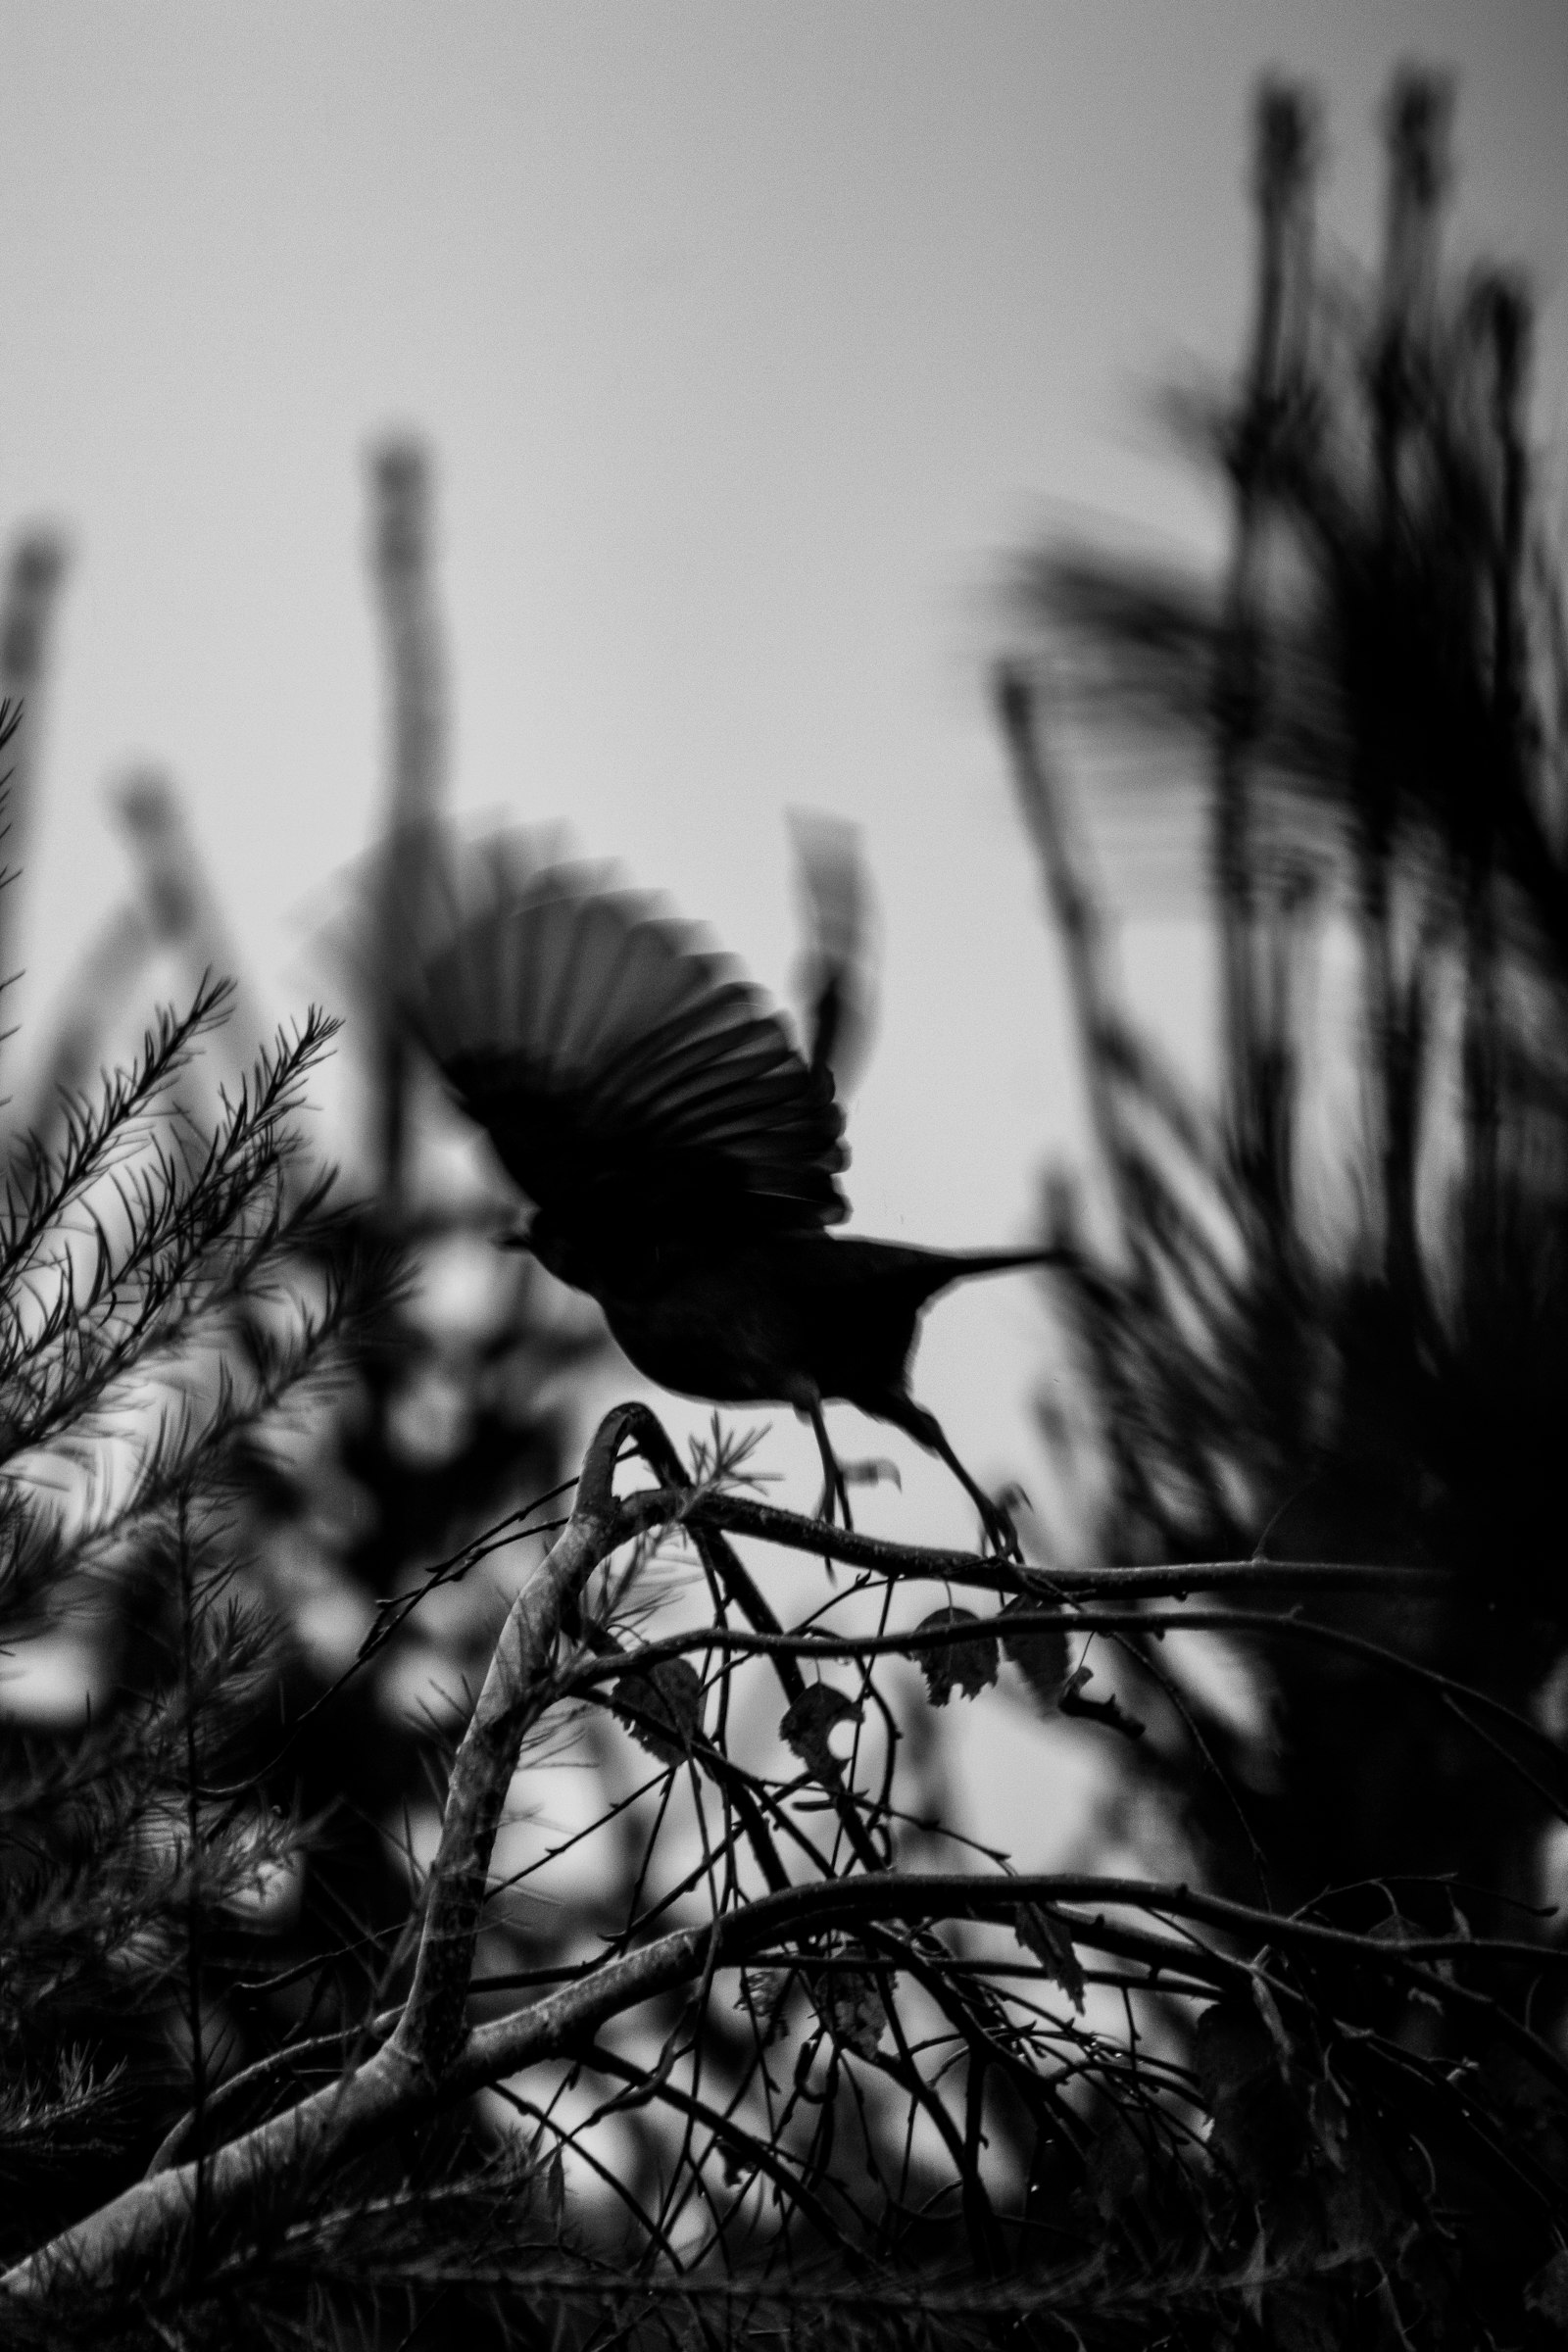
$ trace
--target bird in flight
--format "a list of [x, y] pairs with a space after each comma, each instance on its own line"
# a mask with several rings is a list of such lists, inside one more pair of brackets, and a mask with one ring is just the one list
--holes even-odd
[[542, 861], [527, 835], [506, 836], [455, 853], [435, 834], [414, 855], [398, 853], [387, 983], [404, 1022], [534, 1209], [516, 1242], [553, 1274], [595, 1298], [626, 1357], [656, 1385], [720, 1405], [788, 1404], [812, 1424], [824, 1470], [823, 1517], [838, 1503], [850, 1523], [846, 1477], [830, 1444], [822, 1407], [840, 1400], [903, 1431], [946, 1462], [973, 1500], [997, 1549], [1018, 1550], [1008, 1512], [979, 1487], [907, 1383], [921, 1310], [949, 1285], [979, 1275], [1061, 1261], [1062, 1252], [1041, 1249], [953, 1252], [832, 1233], [850, 1212], [839, 1179], [848, 1159], [832, 1070], [857, 996], [844, 941], [815, 958], [816, 1020], [806, 1052], [764, 995], [704, 938], [599, 866]]

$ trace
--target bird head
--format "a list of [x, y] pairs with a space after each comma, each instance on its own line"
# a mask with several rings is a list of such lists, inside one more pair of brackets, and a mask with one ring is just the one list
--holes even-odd
[[581, 1247], [546, 1210], [535, 1213], [526, 1227], [506, 1234], [504, 1245], [507, 1249], [527, 1253], [558, 1279], [579, 1288], [591, 1288]]

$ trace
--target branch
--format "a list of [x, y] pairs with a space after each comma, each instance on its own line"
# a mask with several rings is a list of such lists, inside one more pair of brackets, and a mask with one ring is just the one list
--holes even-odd
[[[465, 2043], [464, 2009], [496, 1827], [526, 1733], [555, 1692], [548, 1670], [557, 1639], [590, 1572], [635, 1529], [641, 1496], [624, 1512], [614, 1501], [612, 1478], [626, 1438], [666, 1440], [647, 1407], [629, 1403], [607, 1414], [589, 1447], [569, 1524], [510, 1612], [454, 1763], [410, 1997], [392, 2039], [353, 2072], [218, 2151], [142, 2180], [4, 2275], [0, 2290], [37, 2303], [63, 2278], [78, 2287], [111, 2286], [124, 2264], [166, 2256], [189, 2227], [200, 2170], [202, 2208], [210, 2228], [232, 2222], [256, 2204], [389, 2130], [463, 2098], [476, 2082], [496, 2079], [450, 2063]], [[569, 1991], [578, 1997], [563, 2012], [560, 1994], [528, 2012], [543, 2034], [591, 2032], [604, 2018], [687, 1975], [706, 1938], [696, 1932], [647, 1947]]]
[[[452, 1770], [409, 2000], [391, 2037], [328, 2084], [228, 2143], [156, 2172], [16, 2266], [0, 2282], [0, 2291], [37, 2309], [57, 2288], [112, 2296], [189, 2250], [198, 2190], [207, 2230], [230, 2232], [310, 2194], [330, 2166], [544, 2060], [586, 2056], [603, 2026], [653, 1997], [695, 1984], [702, 1999], [716, 1971], [776, 1954], [800, 1967], [823, 1937], [900, 1921], [982, 1920], [1014, 1925], [1021, 1904], [1076, 1905], [1060, 1924], [1075, 1942], [1141, 1960], [1152, 1982], [1173, 1971], [1222, 1985], [1270, 1946], [1311, 1963], [1364, 1968], [1477, 2016], [1514, 2041], [1542, 2073], [1568, 2082], [1564, 2062], [1486, 1993], [1450, 1979], [1454, 1967], [1544, 1967], [1568, 1958], [1546, 1947], [1427, 1936], [1394, 1944], [1227, 1900], [1187, 1886], [1085, 1874], [901, 1874], [886, 1869], [785, 1887], [623, 1953], [511, 2015], [469, 2030], [465, 2015], [497, 1824], [527, 1732], [566, 1687], [552, 1667], [560, 1634], [576, 1631], [577, 1602], [589, 1575], [618, 1546], [649, 1526], [685, 1522], [709, 1545], [726, 1523], [820, 1552], [825, 1538], [859, 1551], [866, 1543], [707, 1487], [690, 1488], [662, 1427], [645, 1405], [622, 1404], [606, 1416], [588, 1448], [569, 1523], [510, 1611]], [[1238, 1562], [1116, 1572], [1124, 1579], [1154, 1577], [1156, 1590], [1258, 1578], [1259, 1563]], [[954, 1563], [1055, 1599], [1059, 1582], [959, 1554]], [[878, 1544], [875, 1563], [921, 1576], [956, 1556]], [[629, 1440], [661, 1483], [616, 1498], [613, 1473]], [[1208, 1931], [1230, 1949], [1152, 1937], [1127, 1913]], [[776, 1666], [797, 1651], [794, 1638], [755, 1630], [730, 1642], [772, 1651]], [[749, 1612], [766, 1623], [771, 1614], [736, 1561], [724, 1564], [739, 1573]], [[1301, 1581], [1359, 1581], [1369, 1574], [1328, 1563]], [[1105, 1592], [1108, 1580], [1075, 1576], [1061, 1582], [1079, 1592]], [[1266, 1580], [1300, 1572], [1262, 1564]]]
[[645, 1405], [627, 1404], [613, 1408], [601, 1423], [588, 1449], [568, 1525], [510, 1611], [453, 1767], [410, 1998], [392, 2045], [395, 2056], [438, 2080], [462, 2042], [467, 1984], [497, 1827], [526, 1734], [555, 1693], [549, 1670], [564, 1618], [571, 1617], [588, 1577], [631, 1532], [612, 1495], [613, 1471], [623, 1443], [655, 1420]]
[[[873, 1635], [836, 1634], [814, 1625], [804, 1631], [784, 1632], [774, 1618], [767, 1630], [743, 1631], [711, 1625], [648, 1642], [636, 1654], [643, 1671], [673, 1658], [717, 1650], [735, 1657], [765, 1656], [775, 1661], [856, 1662], [887, 1656], [914, 1659], [952, 1646], [956, 1641], [999, 1642], [1046, 1631], [1085, 1637], [1100, 1633], [1161, 1638], [1167, 1632], [1217, 1632], [1258, 1639], [1285, 1637], [1335, 1649], [1404, 1679], [1453, 1714], [1464, 1728], [1500, 1757], [1564, 1820], [1564, 1801], [1464, 1711], [1471, 1705], [1503, 1724], [1544, 1757], [1561, 1763], [1561, 1748], [1550, 1733], [1488, 1691], [1405, 1656], [1381, 1642], [1291, 1612], [1282, 1614], [1234, 1607], [1110, 1608], [1045, 1602], [1036, 1607], [1011, 1609], [991, 1618], [975, 1618], [957, 1634], [946, 1618], [906, 1630]], [[565, 1674], [561, 1694], [590, 1691], [625, 1670], [623, 1660], [591, 1657]]]
[[[209, 2156], [202, 2163], [203, 2210], [211, 2232], [271, 2204], [286, 2181], [301, 2188], [334, 2163], [423, 2121], [528, 2065], [576, 2047], [612, 2017], [704, 1974], [714, 1931], [692, 1928], [662, 1938], [503, 2022], [512, 2032], [501, 2037], [495, 2026], [470, 2033], [439, 2079], [400, 2048], [398, 2035], [354, 2071]], [[39, 2308], [61, 2284], [81, 2293], [113, 2288], [128, 2271], [166, 2262], [190, 2231], [198, 2168], [193, 2161], [146, 2179], [0, 2276], [0, 2292]]]
[[[400, 2048], [402, 2033], [351, 2075], [205, 2159], [204, 2205], [211, 2228], [220, 2214], [229, 2223], [285, 2180], [294, 2180], [544, 2060], [581, 2051], [604, 2023], [650, 1998], [783, 1947], [792, 1954], [801, 1933], [893, 1919], [1011, 1921], [1022, 1903], [1095, 1902], [1197, 1921], [1254, 1942], [1293, 1946], [1309, 1959], [1348, 1962], [1406, 1980], [1438, 1999], [1486, 2008], [1489, 2023], [1522, 2046], [1542, 2072], [1568, 2082], [1568, 2065], [1486, 1997], [1446, 1980], [1433, 1964], [1494, 1959], [1534, 1966], [1568, 1956], [1531, 1945], [1499, 1945], [1456, 1937], [1419, 1937], [1397, 1945], [1212, 1896], [1185, 1886], [1073, 1873], [1008, 1876], [884, 1873], [771, 1894], [733, 1914], [664, 1936], [517, 2013], [470, 2031], [437, 2077]], [[197, 2169], [192, 2163], [147, 2179], [4, 2275], [0, 2290], [38, 2306], [59, 2279], [80, 2288], [109, 2287], [132, 2260], [144, 2265], [169, 2254], [189, 2229]], [[1063, 1916], [1074, 1940], [1116, 1952], [1132, 1941], [1126, 1926], [1111, 1919]], [[1241, 1962], [1199, 1946], [1174, 1948], [1188, 1973], [1217, 1961], [1229, 1975]]]
[[692, 1496], [677, 1490], [669, 1495], [669, 1516], [697, 1531], [710, 1528], [755, 1538], [883, 1574], [964, 1583], [1008, 1593], [1037, 1592], [1047, 1600], [1115, 1594], [1184, 1597], [1189, 1592], [1239, 1588], [1247, 1592], [1375, 1591], [1452, 1596], [1456, 1580], [1444, 1572], [1417, 1567], [1326, 1560], [1284, 1561], [1247, 1558], [1067, 1570], [1021, 1567], [973, 1552], [897, 1544], [778, 1508], [732, 1492], [710, 1489]]

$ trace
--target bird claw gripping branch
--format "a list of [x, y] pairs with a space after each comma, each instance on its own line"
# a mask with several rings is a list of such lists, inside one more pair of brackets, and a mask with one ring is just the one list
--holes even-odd
[[1058, 1250], [947, 1252], [831, 1234], [849, 1211], [838, 1178], [848, 1158], [828, 1055], [805, 1059], [782, 1016], [726, 956], [601, 867], [540, 862], [527, 837], [514, 834], [461, 851], [438, 835], [389, 861], [386, 987], [403, 1019], [535, 1210], [522, 1243], [550, 1272], [594, 1296], [630, 1362], [660, 1386], [721, 1405], [789, 1404], [812, 1424], [824, 1470], [823, 1516], [848, 1507], [845, 1478], [828, 1440], [822, 1406], [837, 1399], [903, 1430], [949, 1465], [974, 1502], [996, 1550], [1017, 1555], [1011, 1517], [978, 1486], [906, 1384], [919, 1317], [936, 1293], [969, 1276], [1059, 1261]]

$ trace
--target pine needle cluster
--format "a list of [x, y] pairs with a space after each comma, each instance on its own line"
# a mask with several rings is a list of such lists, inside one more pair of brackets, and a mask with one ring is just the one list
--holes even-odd
[[184, 2110], [221, 2036], [221, 1985], [255, 1955], [252, 1928], [299, 1867], [299, 1823], [258, 1799], [250, 1763], [277, 1651], [261, 1587], [245, 1570], [237, 1451], [243, 1438], [320, 1395], [365, 1306], [364, 1273], [342, 1256], [322, 1281], [301, 1281], [302, 1252], [318, 1252], [332, 1226], [323, 1181], [304, 1177], [293, 1123], [331, 1028], [314, 1015], [277, 1045], [205, 1136], [170, 1112], [174, 1085], [224, 1009], [225, 989], [207, 985], [183, 1015], [161, 1017], [133, 1064], [68, 1108], [60, 1142], [19, 1148], [0, 1201], [0, 1423], [5, 1433], [0, 1605], [6, 1683], [0, 2032], [4, 2038], [4, 2241], [10, 2259], [75, 2215]]

